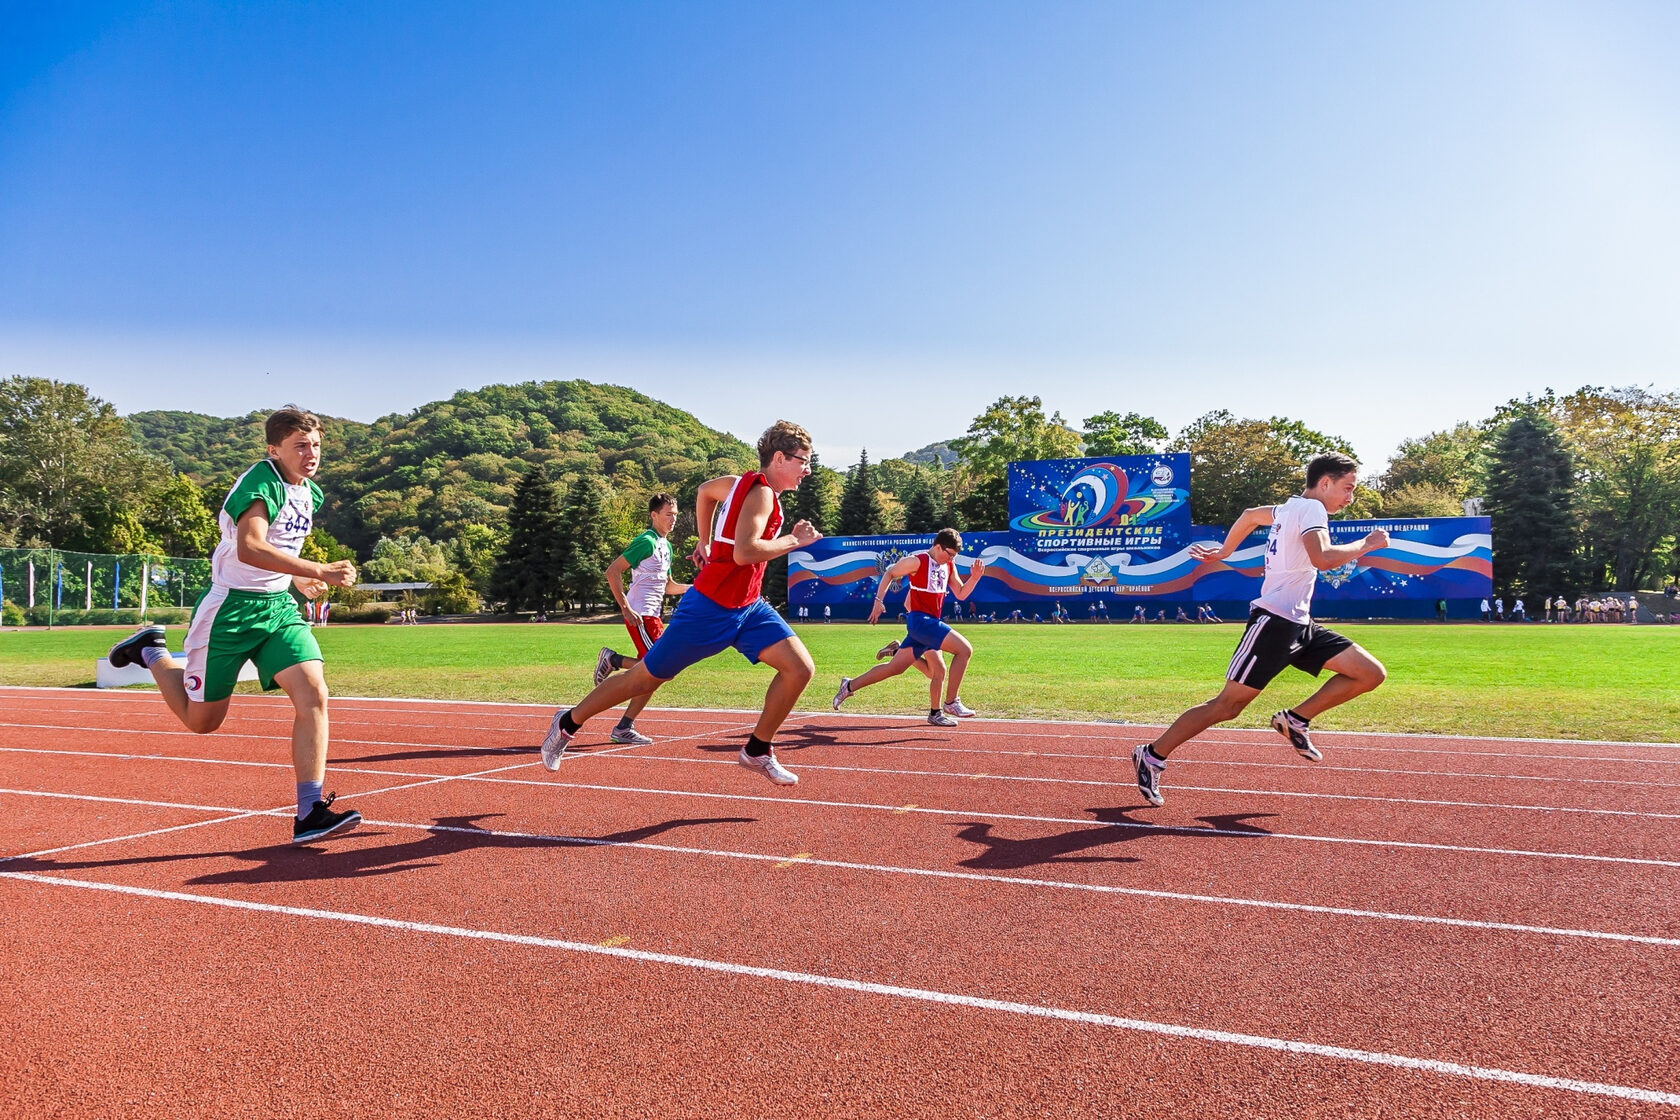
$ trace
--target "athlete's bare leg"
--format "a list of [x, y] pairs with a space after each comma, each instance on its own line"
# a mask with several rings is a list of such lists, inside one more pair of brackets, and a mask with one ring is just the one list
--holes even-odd
[[775, 675], [767, 691], [764, 707], [753, 733], [756, 738], [766, 743], [770, 742], [814, 675], [814, 664], [809, 652], [797, 636], [790, 636], [759, 652], [759, 662], [775, 669]]
[[877, 664], [859, 676], [851, 679], [849, 690], [854, 693], [866, 687], [901, 674], [911, 667], [916, 661], [912, 648], [907, 644], [902, 646], [887, 662]]
[[610, 676], [570, 710], [572, 720], [580, 725], [601, 712], [638, 698], [644, 702], [666, 681], [652, 676], [641, 662], [637, 663], [627, 671]]
[[276, 674], [274, 680], [286, 693], [294, 705], [294, 722], [292, 736], [294, 766], [297, 782], [324, 781], [328, 744], [328, 691], [321, 661], [313, 660], [293, 665]]
[[959, 698], [962, 681], [973, 652], [971, 643], [959, 633], [954, 630], [947, 634], [939, 649], [953, 656], [947, 680], [946, 695], [947, 702], [954, 701]]
[[1211, 727], [1235, 718], [1243, 712], [1261, 690], [1227, 680], [1217, 696], [1182, 713], [1174, 722], [1151, 746], [1154, 753], [1164, 759], [1185, 742]]
[[184, 667], [170, 656], [166, 654], [154, 663], [150, 670], [166, 704], [188, 730], [200, 734], [210, 733], [218, 729], [225, 720], [231, 697], [211, 702], [195, 702], [188, 697], [184, 683]]
[[1324, 666], [1335, 674], [1310, 697], [1292, 709], [1300, 717], [1310, 720], [1319, 714], [1380, 686], [1386, 679], [1386, 668], [1361, 647], [1354, 645], [1330, 660]]

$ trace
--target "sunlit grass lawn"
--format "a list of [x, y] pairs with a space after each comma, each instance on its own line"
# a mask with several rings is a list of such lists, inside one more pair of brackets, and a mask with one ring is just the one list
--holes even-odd
[[[1385, 687], [1319, 719], [1322, 728], [1680, 742], [1680, 626], [1537, 625], [1349, 625], [1337, 627], [1375, 654], [1390, 670]], [[1216, 691], [1241, 628], [1236, 625], [990, 625], [963, 626], [976, 648], [962, 698], [984, 715], [1163, 722]], [[565, 703], [585, 694], [598, 647], [631, 648], [617, 625], [504, 624], [500, 625], [336, 626], [318, 630], [334, 694]], [[84, 685], [92, 682], [95, 659], [121, 634], [111, 629], [64, 629], [52, 631], [0, 631], [0, 684]], [[901, 629], [836, 623], [799, 628], [818, 666], [800, 707], [825, 711], [841, 675], [855, 676], [873, 663], [873, 652]], [[770, 674], [730, 652], [696, 666], [660, 691], [658, 703], [687, 707], [757, 708]], [[926, 710], [927, 682], [911, 672], [848, 700], [847, 710], [914, 713]], [[1310, 677], [1288, 670], [1238, 723], [1261, 727], [1272, 711], [1302, 698], [1314, 687]], [[176, 649], [185, 630], [171, 628]]]

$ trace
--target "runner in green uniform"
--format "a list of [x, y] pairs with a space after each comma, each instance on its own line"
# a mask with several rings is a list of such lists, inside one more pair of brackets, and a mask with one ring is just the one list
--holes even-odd
[[168, 706], [188, 729], [196, 733], [214, 732], [223, 723], [239, 671], [247, 659], [256, 666], [263, 689], [283, 688], [295, 708], [292, 742], [298, 804], [292, 842], [300, 843], [351, 830], [362, 818], [355, 810], [332, 810], [334, 795], [322, 796], [328, 740], [327, 693], [320, 650], [289, 591], [293, 588], [312, 600], [329, 586], [352, 587], [357, 577], [352, 561], [324, 564], [302, 559], [299, 554], [323, 495], [312, 479], [320, 465], [321, 423], [314, 415], [289, 406], [270, 416], [265, 425], [269, 457], [243, 473], [228, 494], [218, 518], [222, 537], [212, 557], [212, 585], [196, 606], [185, 642], [186, 666], [182, 666], [169, 654], [163, 625], [144, 626], [108, 652], [111, 665], [142, 664], [150, 670]]
[[[607, 646], [601, 647], [593, 677], [597, 688], [613, 672], [630, 668], [639, 663], [663, 631], [663, 603], [665, 596], [685, 594], [690, 585], [671, 581], [672, 557], [668, 538], [677, 520], [677, 501], [672, 495], [661, 492], [649, 497], [649, 525], [606, 570], [606, 583], [617, 604], [636, 650], [636, 656], [622, 654]], [[645, 745], [655, 741], [634, 728], [633, 723], [651, 697], [651, 693], [634, 697], [609, 737], [614, 744]], [[624, 573], [632, 573], [628, 591], [621, 585]]]

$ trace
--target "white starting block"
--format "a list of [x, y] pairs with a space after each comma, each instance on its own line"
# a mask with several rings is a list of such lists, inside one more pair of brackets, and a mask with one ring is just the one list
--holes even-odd
[[[131, 665], [120, 668], [113, 668], [104, 656], [96, 661], [96, 688], [115, 688], [154, 683], [150, 671], [141, 665]], [[242, 682], [259, 680], [254, 664], [248, 661], [240, 669], [237, 680]], [[179, 662], [184, 663], [186, 659], [184, 651], [170, 654]]]

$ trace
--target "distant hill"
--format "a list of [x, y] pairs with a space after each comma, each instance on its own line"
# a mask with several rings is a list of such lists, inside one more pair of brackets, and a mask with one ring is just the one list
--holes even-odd
[[949, 445], [949, 440], [928, 445], [918, 450], [905, 453], [901, 458], [912, 463], [931, 464], [937, 462], [944, 467], [949, 467], [956, 463], [960, 457]]
[[[735, 437], [706, 427], [690, 414], [629, 389], [577, 380], [488, 386], [366, 424], [324, 417], [326, 448], [320, 482], [328, 497], [320, 524], [365, 557], [380, 536], [419, 532], [435, 540], [450, 540], [461, 526], [478, 522], [501, 530], [515, 485], [529, 464], [542, 463], [556, 481], [587, 473], [603, 476], [618, 489], [683, 491], [686, 498], [708, 476], [742, 470], [757, 462], [752, 449]], [[240, 470], [264, 455], [261, 412], [231, 420], [181, 412], [146, 412], [128, 417], [143, 445], [159, 453], [212, 492], [225, 489]]]

